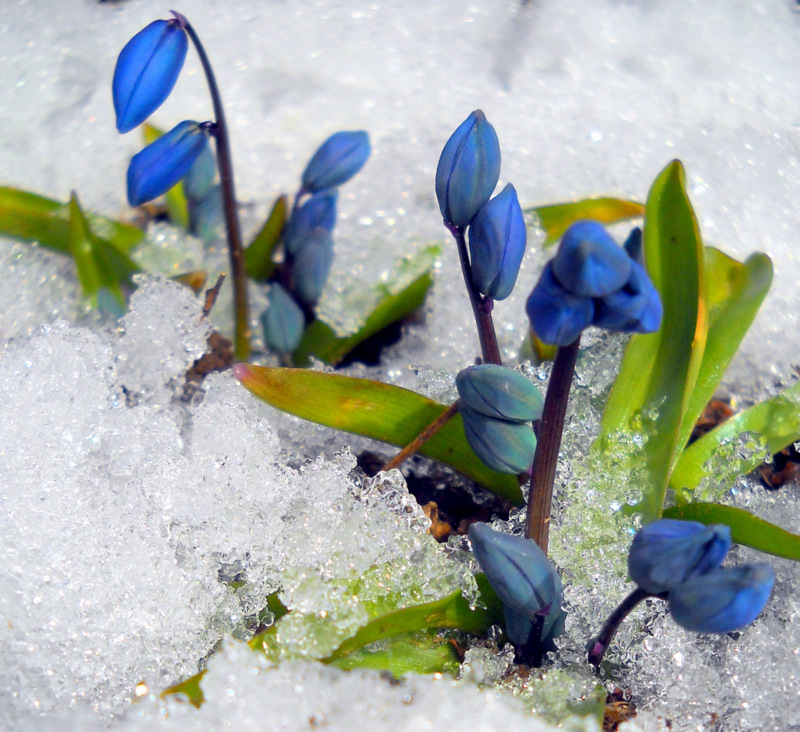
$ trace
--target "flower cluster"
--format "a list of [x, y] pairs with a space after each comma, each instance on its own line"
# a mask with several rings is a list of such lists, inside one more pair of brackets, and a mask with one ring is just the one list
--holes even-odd
[[296, 350], [302, 338], [306, 322], [306, 314], [310, 314], [320, 297], [328, 277], [333, 259], [334, 243], [332, 234], [336, 220], [338, 192], [337, 188], [357, 174], [365, 164], [371, 152], [369, 137], [365, 131], [340, 131], [328, 138], [314, 154], [302, 175], [302, 181], [291, 216], [286, 224], [281, 238], [285, 254], [282, 280], [271, 284], [268, 296], [268, 307], [261, 317], [265, 342], [272, 350], [286, 354]]
[[466, 437], [471, 447], [486, 465], [501, 472], [519, 474], [530, 469], [536, 447], [536, 439], [530, 423], [541, 416], [543, 400], [536, 386], [521, 374], [506, 367], [490, 364], [467, 367], [458, 374], [456, 384], [459, 395], [459, 411], [462, 417]]
[[553, 639], [564, 632], [565, 613], [561, 607], [563, 596], [562, 583], [553, 566], [536, 543], [532, 540], [499, 532], [482, 523], [475, 523], [469, 527], [469, 538], [476, 557], [489, 582], [503, 603], [507, 636], [517, 646], [524, 646], [531, 642], [549, 651]]
[[644, 526], [635, 536], [628, 556], [628, 565], [631, 578], [646, 593], [663, 597], [667, 600], [671, 616], [682, 627], [699, 632], [726, 633], [750, 624], [766, 605], [774, 582], [774, 572], [768, 564], [755, 564], [726, 568], [719, 567], [731, 547], [730, 527], [723, 525], [706, 525], [687, 521], [663, 519]]
[[500, 149], [496, 132], [481, 110], [476, 110], [457, 128], [444, 147], [436, 170], [435, 187], [440, 209], [446, 226], [452, 230], [464, 231], [468, 227], [470, 258], [473, 285], [483, 296], [501, 301], [509, 296], [515, 284], [526, 246], [526, 227], [514, 185], [508, 184], [496, 197], [490, 198], [500, 177]]
[[642, 265], [614, 241], [599, 223], [589, 220], [576, 222], [565, 232], [556, 255], [546, 266], [527, 303], [527, 310], [534, 332], [544, 343], [565, 346], [575, 341], [586, 327], [594, 325], [613, 331], [650, 333], [659, 330], [662, 316], [662, 308], [659, 296]]

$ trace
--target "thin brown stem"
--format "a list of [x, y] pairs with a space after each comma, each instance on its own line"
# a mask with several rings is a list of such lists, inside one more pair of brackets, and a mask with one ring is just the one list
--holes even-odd
[[215, 121], [215, 133], [217, 158], [223, 202], [224, 214], [234, 294], [234, 352], [237, 360], [245, 360], [250, 354], [250, 332], [248, 306], [247, 281], [240, 224], [236, 204], [233, 170], [228, 130], [222, 101], [211, 65], [200, 39], [189, 22], [178, 13], [174, 13], [176, 17], [182, 23], [198, 54], [205, 74], [213, 105]]
[[549, 534], [549, 527], [554, 480], [571, 383], [577, 358], [580, 337], [571, 344], [558, 349], [552, 369], [539, 425], [537, 445], [531, 471], [531, 478], [526, 519], [526, 535], [535, 541], [545, 554], [547, 553]]
[[595, 667], [599, 666], [614, 637], [622, 622], [639, 603], [649, 597], [659, 597], [636, 587], [614, 611], [605, 622], [597, 636], [590, 641], [588, 651], [588, 662]]
[[448, 407], [432, 422], [410, 443], [405, 447], [391, 460], [380, 469], [384, 472], [396, 468], [409, 457], [413, 455], [451, 419], [458, 412], [459, 406], [458, 400]]
[[502, 365], [500, 353], [492, 318], [492, 308], [493, 302], [491, 298], [485, 298], [476, 290], [472, 281], [471, 267], [464, 234], [464, 228], [451, 226], [444, 222], [456, 241], [463, 275], [468, 294], [475, 318], [484, 363]]

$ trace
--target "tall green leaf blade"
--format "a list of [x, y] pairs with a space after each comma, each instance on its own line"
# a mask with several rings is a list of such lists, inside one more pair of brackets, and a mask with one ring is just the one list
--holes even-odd
[[442, 250], [435, 245], [426, 248], [413, 256], [403, 259], [389, 277], [387, 282], [376, 285], [376, 298], [371, 312], [362, 318], [360, 328], [348, 335], [337, 335], [333, 328], [319, 318], [309, 325], [297, 350], [293, 356], [294, 364], [300, 366], [308, 365], [312, 357], [332, 365], [337, 365], [357, 346], [386, 327], [405, 318], [422, 306], [428, 291], [433, 284], [432, 269]]
[[[698, 439], [683, 451], [670, 478], [670, 487], [677, 491], [694, 490], [708, 477], [713, 477], [713, 485], [703, 490], [708, 498], [721, 496], [729, 487], [729, 483], [735, 476], [745, 474], [763, 462], [765, 452], [774, 454], [793, 442], [800, 440], [800, 381], [778, 394], [755, 405], [735, 415]], [[747, 450], [742, 450], [743, 442], [752, 443]]]
[[[260, 399], [281, 410], [314, 422], [402, 447], [410, 443], [428, 425], [447, 408], [407, 389], [373, 381], [300, 369], [271, 368], [245, 364], [236, 364], [235, 374], [245, 387]], [[420, 453], [446, 464], [500, 496], [520, 506], [524, 502], [516, 477], [491, 470], [483, 464], [467, 443], [460, 415], [456, 415], [420, 449]]]
[[634, 201], [609, 197], [598, 197], [573, 202], [535, 207], [525, 211], [536, 215], [539, 225], [547, 234], [542, 246], [548, 246], [558, 241], [569, 226], [578, 220], [591, 219], [607, 224], [611, 224], [640, 217], [644, 214], [644, 206], [640, 203]]
[[707, 333], [707, 318], [704, 307], [704, 252], [696, 219], [685, 189], [685, 174], [680, 161], [672, 161], [658, 176], [649, 193], [645, 210], [644, 249], [648, 272], [661, 297], [664, 311], [661, 329], [656, 333], [634, 335], [626, 349], [617, 378], [611, 391], [603, 416], [600, 435], [593, 448], [603, 453], [619, 440], [619, 435], [643, 434], [646, 438], [637, 458], [644, 470], [644, 495], [639, 507], [647, 521], [657, 518], [661, 512], [669, 475], [683, 445], [679, 444], [679, 434], [701, 364]]
[[771, 286], [773, 271], [771, 260], [766, 255], [759, 253], [752, 255], [742, 264], [712, 247], [705, 247], [706, 282], [706, 304], [708, 316], [707, 338], [699, 373], [686, 410], [678, 439], [679, 448], [686, 445], [692, 430], [703, 409], [713, 395]]
[[275, 263], [272, 258], [273, 252], [281, 238], [287, 215], [287, 195], [282, 195], [277, 198], [265, 223], [244, 252], [245, 265], [248, 276], [259, 281], [267, 281], [275, 269]]
[[800, 536], [787, 531], [740, 508], [712, 503], [699, 502], [679, 505], [664, 510], [664, 517], [675, 519], [695, 521], [705, 524], [719, 523], [728, 525], [731, 529], [732, 541], [780, 557], [800, 561]]
[[[27, 242], [34, 241], [47, 248], [66, 254], [71, 254], [70, 232], [69, 228], [70, 214], [69, 205], [29, 192], [9, 187], [0, 187], [0, 235]], [[106, 241], [113, 247], [126, 255], [144, 239], [144, 232], [138, 228], [87, 212], [85, 216], [89, 227], [94, 235]]]

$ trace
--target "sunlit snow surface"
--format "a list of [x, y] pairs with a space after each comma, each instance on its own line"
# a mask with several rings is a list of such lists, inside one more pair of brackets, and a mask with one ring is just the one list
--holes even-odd
[[[422, 599], [441, 596], [466, 580], [424, 534], [424, 517], [405, 513], [402, 483], [372, 490], [351, 478], [352, 458], [340, 448], [361, 443], [286, 419], [248, 397], [228, 374], [209, 379], [205, 395], [190, 406], [176, 401], [182, 371], [205, 349], [199, 302], [177, 286], [149, 282], [118, 331], [81, 312], [72, 267], [58, 256], [0, 243], [0, 489], [2, 566], [0, 570], [0, 729], [155, 728], [165, 714], [149, 695], [193, 671], [224, 634], [246, 638], [264, 595], [282, 584], [297, 603], [337, 602], [341, 634], [361, 621], [357, 604], [348, 616], [340, 583], [376, 564], [395, 567], [394, 586]], [[185, 0], [180, 6], [207, 44], [227, 103], [240, 199], [252, 229], [279, 192], [294, 190], [305, 162], [321, 140], [337, 129], [368, 129], [375, 155], [340, 197], [334, 284], [323, 306], [344, 320], [349, 293], [385, 274], [394, 259], [444, 237], [431, 181], [446, 136], [475, 108], [482, 108], [499, 133], [503, 156], [502, 183], [513, 181], [525, 206], [599, 193], [644, 198], [651, 179], [674, 156], [684, 161], [704, 237], [740, 259], [759, 249], [773, 256], [777, 280], [725, 387], [745, 403], [787, 381], [799, 353], [796, 234], [800, 226], [800, 77], [800, 19], [791, 1], [558, 0], [388, 3]], [[0, 181], [66, 200], [73, 188], [87, 207], [113, 216], [124, 212], [124, 169], [141, 138], [115, 132], [109, 90], [115, 56], [131, 34], [169, 10], [169, 5], [134, 0], [112, 3], [5, 0], [0, 6]], [[774, 561], [778, 583], [767, 612], [737, 638], [692, 636], [673, 625], [658, 604], [635, 614], [611, 655], [625, 662], [613, 679], [652, 715], [636, 723], [656, 727], [655, 714], [671, 721], [673, 729], [791, 729], [800, 727], [800, 575], [794, 564]], [[457, 724], [459, 729], [536, 729], [515, 703], [444, 682], [416, 678], [397, 688], [372, 673], [350, 674], [296, 662], [272, 670], [234, 645], [211, 660], [207, 711], [171, 705], [164, 728], [296, 728], [315, 723], [335, 729], [417, 729]], [[580, 658], [581, 645], [626, 590], [620, 557], [627, 540], [603, 544], [618, 528], [604, 517], [612, 499], [585, 477], [580, 459], [592, 432], [614, 342], [600, 338], [584, 358], [565, 454], [552, 551], [569, 584], [570, 632], [561, 663]], [[477, 343], [453, 248], [446, 244], [424, 324], [411, 326], [374, 376], [445, 398], [455, 373], [475, 357]], [[163, 127], [210, 115], [198, 63], [192, 52], [173, 95], [152, 120]], [[522, 304], [538, 273], [539, 257], [531, 250], [514, 295], [494, 312], [505, 354], [513, 360], [526, 327]], [[734, 501], [791, 530], [800, 531], [796, 485], [773, 495], [742, 483]], [[300, 473], [286, 466], [287, 454], [313, 458]], [[148, 687], [137, 707], [128, 706], [140, 682]], [[306, 653], [319, 658], [330, 636]], [[243, 577], [247, 589], [235, 591], [228, 582]]]

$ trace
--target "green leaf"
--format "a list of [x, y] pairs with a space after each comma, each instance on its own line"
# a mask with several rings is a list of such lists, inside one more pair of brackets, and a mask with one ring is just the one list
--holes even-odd
[[670, 487], [678, 491], [696, 489], [706, 477], [711, 477], [717, 490], [709, 493], [708, 497], [715, 497], [723, 493], [729, 487], [727, 479], [750, 472], [763, 462], [765, 452], [775, 454], [793, 442], [800, 440], [800, 381], [779, 393], [735, 415], [695, 441], [681, 454], [670, 479]]
[[[189, 226], [189, 217], [187, 200], [183, 188], [183, 182], [181, 180], [164, 194], [166, 208], [170, 221], [177, 226], [187, 230]], [[148, 123], [144, 123], [142, 127], [142, 134], [145, 147], [166, 133], [162, 130]]]
[[712, 247], [705, 247], [706, 290], [704, 303], [707, 315], [707, 339], [697, 379], [685, 412], [678, 438], [678, 446], [685, 446], [696, 422], [705, 406], [712, 397], [767, 293], [771, 285], [773, 273], [771, 260], [766, 255], [759, 253], [753, 254], [743, 264]]
[[71, 252], [75, 261], [78, 276], [84, 295], [97, 307], [119, 314], [124, 313], [126, 302], [120, 285], [129, 283], [131, 274], [137, 270], [135, 266], [130, 260], [125, 261], [125, 255], [109, 246], [102, 240], [93, 235], [74, 192], [69, 203], [70, 214], [69, 227]]
[[[70, 227], [70, 205], [66, 204], [28, 192], [8, 187], [0, 187], [0, 235], [27, 242], [37, 241], [40, 245], [64, 254], [71, 254]], [[112, 247], [124, 254], [128, 253], [144, 239], [144, 232], [138, 228], [87, 212], [85, 216], [90, 230], [97, 237], [104, 240]]]
[[[314, 422], [402, 447], [408, 444], [447, 408], [409, 390], [375, 381], [300, 369], [269, 368], [237, 363], [235, 374], [245, 387], [260, 399], [281, 410]], [[517, 478], [491, 470], [483, 464], [467, 443], [460, 414], [456, 416], [421, 447], [420, 452], [451, 467], [516, 505], [522, 505], [523, 501]]]
[[787, 531], [740, 508], [712, 503], [699, 502], [679, 505], [664, 510], [663, 517], [695, 521], [705, 524], [727, 524], [731, 529], [732, 541], [780, 557], [800, 561], [800, 536]]
[[438, 673], [457, 674], [460, 667], [458, 653], [453, 644], [439, 635], [433, 629], [428, 631], [407, 633], [383, 642], [380, 648], [374, 650], [368, 646], [326, 662], [345, 670], [356, 668], [367, 668], [390, 671], [397, 679], [407, 673], [427, 674]]
[[593, 448], [603, 454], [619, 442], [619, 435], [644, 434], [644, 444], [634, 458], [643, 471], [643, 499], [638, 507], [647, 522], [660, 516], [670, 472], [684, 444], [679, 444], [679, 435], [702, 361], [708, 323], [704, 308], [700, 305], [704, 297], [704, 253], [696, 219], [685, 189], [685, 174], [680, 161], [673, 161], [659, 175], [651, 188], [646, 205], [644, 232], [644, 251], [648, 272], [662, 299], [664, 314], [661, 328], [657, 333], [634, 335], [627, 346], [617, 378], [612, 388], [603, 416], [600, 435]]
[[206, 673], [205, 669], [181, 682], [166, 689], [160, 694], [161, 698], [165, 698], [172, 695], [184, 696], [189, 703], [198, 708], [204, 703], [205, 699], [201, 686], [201, 682]]
[[281, 195], [276, 200], [266, 221], [261, 229], [244, 252], [246, 272], [249, 277], [261, 281], [267, 281], [275, 269], [275, 264], [272, 257], [275, 248], [280, 240], [287, 214], [287, 195]]
[[591, 219], [607, 224], [611, 224], [640, 217], [644, 214], [644, 206], [640, 203], [634, 201], [609, 197], [599, 197], [566, 203], [542, 206], [526, 209], [526, 212], [534, 213], [537, 217], [539, 226], [546, 232], [546, 238], [542, 246], [548, 246], [559, 240], [570, 225], [578, 220]]
[[441, 249], [435, 245], [426, 248], [412, 257], [401, 260], [386, 282], [375, 286], [374, 307], [370, 313], [361, 319], [362, 325], [352, 335], [338, 336], [332, 327], [319, 318], [309, 325], [297, 350], [293, 356], [293, 362], [299, 366], [308, 365], [312, 356], [331, 365], [339, 364], [348, 353], [365, 340], [393, 323], [403, 319], [415, 311], [424, 303], [426, 295], [433, 282], [431, 272]]

